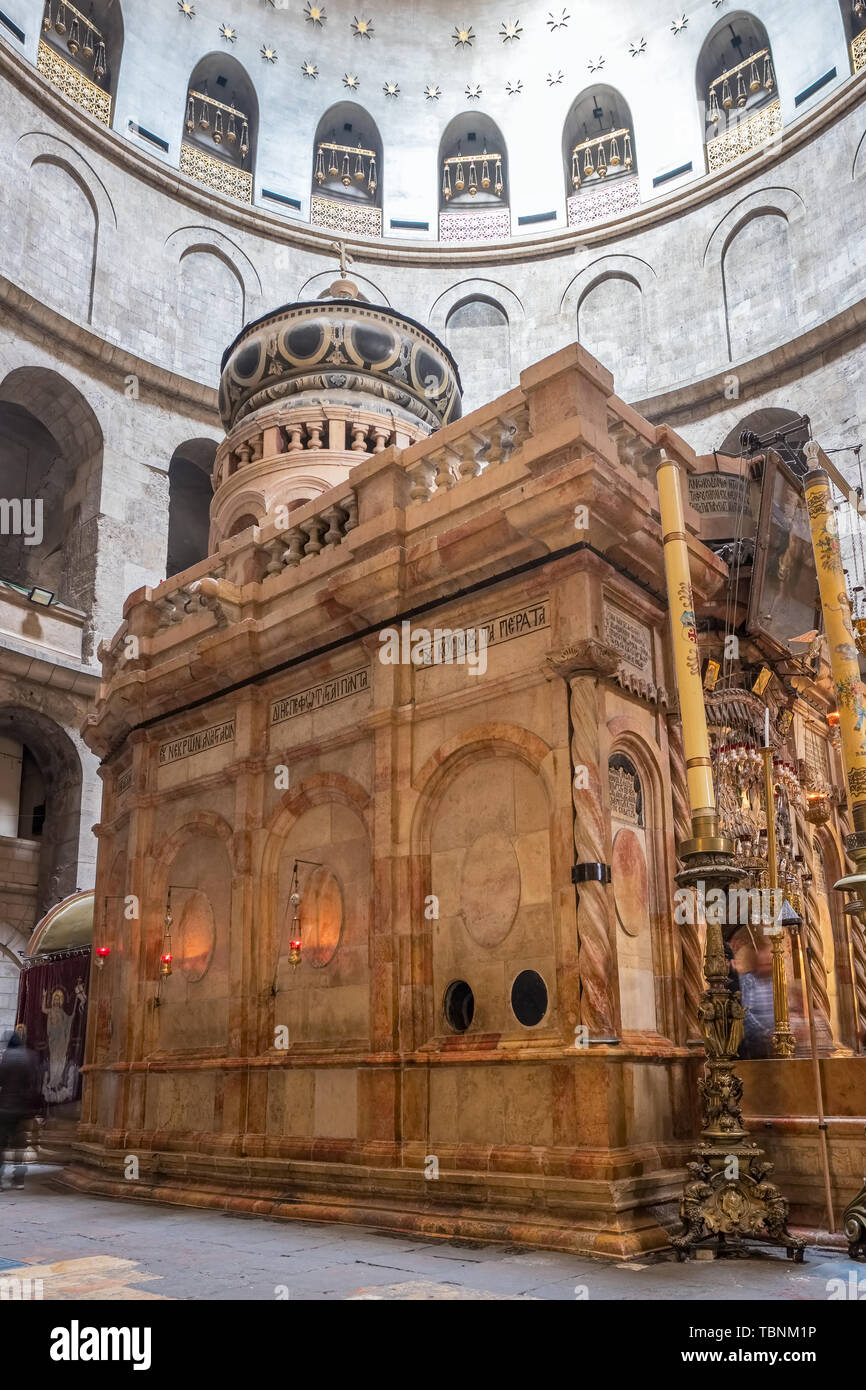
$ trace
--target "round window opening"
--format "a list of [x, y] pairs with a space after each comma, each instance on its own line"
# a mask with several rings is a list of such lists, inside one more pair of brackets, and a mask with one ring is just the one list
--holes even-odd
[[517, 1020], [523, 1025], [529, 1027], [536, 1026], [545, 1016], [548, 1006], [548, 991], [543, 978], [534, 970], [527, 970], [520, 973], [513, 982], [511, 993], [511, 1005]]
[[466, 981], [458, 980], [452, 982], [446, 989], [444, 999], [444, 1011], [447, 1022], [454, 1031], [465, 1032], [471, 1024], [474, 1014], [474, 994]]

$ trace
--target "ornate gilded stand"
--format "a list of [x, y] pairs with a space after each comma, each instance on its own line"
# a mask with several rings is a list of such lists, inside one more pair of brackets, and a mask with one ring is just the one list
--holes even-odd
[[[677, 876], [679, 887], [691, 889], [698, 916], [706, 917], [704, 969], [707, 985], [697, 1010], [707, 1058], [699, 1087], [705, 1115], [700, 1141], [690, 1162], [680, 1210], [685, 1230], [671, 1241], [681, 1261], [699, 1246], [713, 1247], [718, 1254], [745, 1255], [749, 1242], [782, 1246], [798, 1263], [803, 1261], [805, 1242], [787, 1231], [788, 1203], [768, 1177], [774, 1168], [744, 1130], [741, 1111], [742, 1082], [733, 1069], [742, 1037], [745, 1013], [739, 992], [731, 989], [723, 935], [725, 910], [714, 905], [728, 901], [728, 890], [743, 877], [743, 868], [734, 859], [734, 845], [719, 834], [691, 584], [679, 475], [681, 463], [663, 448], [657, 476], [674, 656], [683, 732], [692, 832], [692, 838], [677, 847], [684, 867]], [[704, 901], [715, 906], [705, 912], [698, 906]]]

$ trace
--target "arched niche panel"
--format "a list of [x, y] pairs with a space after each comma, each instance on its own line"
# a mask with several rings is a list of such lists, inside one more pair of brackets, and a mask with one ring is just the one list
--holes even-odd
[[699, 107], [703, 117], [709, 172], [723, 167], [780, 131], [781, 123], [775, 66], [767, 30], [756, 17], [745, 11], [736, 11], [721, 18], [709, 32], [702, 46], [696, 69], [696, 88]]
[[[324, 799], [302, 811], [289, 827], [279, 860], [274, 922], [275, 1026], [286, 1023], [292, 1043], [343, 1046], [367, 1044], [371, 1033], [371, 982], [369, 966], [372, 880], [369, 838], [363, 818], [356, 809], [340, 800]], [[288, 959], [291, 940], [301, 939], [301, 963], [294, 969]], [[291, 901], [296, 866], [299, 904]]]
[[169, 516], [166, 576], [170, 577], [192, 566], [207, 556], [212, 492], [211, 476], [216, 449], [215, 441], [208, 439], [192, 439], [175, 449], [169, 468]]
[[35, 298], [60, 311], [65, 316], [86, 325], [92, 316], [98, 229], [97, 207], [87, 186], [62, 158], [42, 154], [32, 162], [29, 177], [29, 193], [23, 247], [23, 276], [28, 289]]
[[375, 121], [360, 105], [352, 102], [341, 102], [328, 109], [319, 121], [314, 138], [311, 191], [313, 195], [350, 206], [382, 208], [383, 143]]
[[[76, 102], [106, 124], [110, 122], [110, 100], [116, 92], [124, 39], [124, 27], [120, 0], [94, 0], [87, 5], [70, 6], [62, 0], [46, 0], [43, 7], [39, 67]], [[51, 75], [50, 62], [43, 49], [49, 49], [80, 77], [78, 84], [62, 70]], [[107, 104], [99, 101], [98, 92], [104, 93], [109, 100]]]
[[473, 295], [457, 303], [449, 312], [445, 325], [445, 341], [459, 367], [463, 386], [463, 406], [465, 414], [483, 405], [509, 390], [512, 385], [510, 326], [505, 308], [494, 298], [482, 295]]
[[230, 940], [232, 897], [232, 866], [222, 838], [193, 830], [177, 849], [165, 870], [166, 893], [170, 887], [172, 924], [167, 935], [164, 924], [165, 901], [150, 903], [153, 934], [148, 941], [148, 978], [158, 978], [160, 956], [172, 954], [172, 974], [163, 980], [160, 1006], [156, 1013], [158, 1051], [182, 1052], [206, 1049], [222, 1050], [227, 1046], [229, 1003], [232, 993], [230, 974]]
[[866, 0], [839, 0], [852, 71], [856, 73], [866, 68]]
[[190, 75], [184, 119], [183, 141], [209, 155], [235, 167], [249, 171], [254, 169], [258, 131], [258, 102], [254, 86], [245, 69], [236, 59], [226, 52], [211, 52], [198, 62]]
[[504, 138], [498, 124], [484, 112], [473, 110], [461, 113], [448, 124], [440, 140], [438, 161], [439, 199], [439, 234], [442, 241], [490, 240], [510, 236], [510, 204], [508, 154]]
[[641, 776], [633, 759], [625, 753], [616, 751], [608, 759], [608, 789], [611, 819], [612, 845], [611, 874], [617, 933], [617, 958], [619, 978], [621, 1022], [624, 1031], [655, 1031], [657, 1027], [652, 922], [657, 909], [652, 845], [648, 837], [648, 819], [652, 803], [645, 795]]
[[235, 266], [217, 248], [199, 244], [185, 251], [180, 261], [177, 283], [178, 315], [181, 336], [177, 351], [177, 367], [195, 379], [216, 387], [219, 378], [222, 355], [226, 347], [237, 335], [244, 323], [245, 311], [243, 282]]
[[521, 973], [531, 969], [544, 979], [549, 1005], [538, 1032], [557, 1025], [557, 960], [551, 896], [550, 808], [543, 777], [523, 760], [504, 751], [495, 756], [480, 745], [474, 758], [463, 757], [446, 776], [429, 816], [429, 891], [439, 908], [432, 939], [433, 1027], [437, 1036], [451, 1033], [444, 1011], [446, 992], [453, 981], [466, 981], [474, 994], [474, 1012], [467, 1033], [497, 1032], [512, 1039], [525, 1033], [511, 1005], [512, 984]]
[[638, 280], [623, 272], [611, 271], [600, 276], [585, 289], [579, 301], [577, 313], [577, 340], [613, 373], [616, 393], [625, 399], [638, 399], [645, 393], [647, 385], [647, 349], [644, 318], [643, 292]]
[[768, 208], [752, 212], [733, 232], [726, 243], [722, 257], [722, 273], [729, 356], [731, 361], [738, 362], [752, 358], [786, 340], [790, 330], [792, 308], [796, 303], [796, 287], [788, 218], [779, 210]]
[[573, 103], [563, 127], [563, 162], [569, 225], [578, 225], [603, 220], [621, 214], [638, 205], [637, 150], [632, 114], [629, 105], [618, 90], [605, 84], [598, 84], [584, 90]]

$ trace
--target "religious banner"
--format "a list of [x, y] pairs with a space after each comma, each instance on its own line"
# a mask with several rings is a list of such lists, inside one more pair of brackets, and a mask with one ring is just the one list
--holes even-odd
[[19, 988], [18, 1029], [23, 1032], [26, 1045], [37, 1054], [39, 1065], [39, 1096], [47, 1106], [78, 1100], [81, 1090], [80, 1071], [84, 1057], [90, 960], [90, 947], [36, 960], [22, 971]]

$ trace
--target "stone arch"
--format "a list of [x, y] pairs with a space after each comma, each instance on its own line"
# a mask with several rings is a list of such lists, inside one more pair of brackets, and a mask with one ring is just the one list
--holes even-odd
[[562, 153], [569, 226], [575, 226], [608, 219], [637, 206], [640, 197], [637, 182], [637, 149], [633, 117], [628, 103], [619, 90], [605, 83], [599, 83], [583, 90], [572, 103], [563, 126]]
[[217, 444], [215, 440], [197, 437], [176, 447], [169, 466], [169, 509], [166, 578], [183, 571], [207, 556], [210, 524], [210, 502], [213, 494], [212, 473]]
[[[641, 835], [646, 861], [648, 881], [648, 903], [649, 951], [637, 952], [631, 965], [643, 970], [645, 978], [640, 989], [633, 988], [629, 994], [633, 1002], [641, 1001], [634, 1023], [629, 1024], [629, 1007], [623, 1008], [623, 1027], [649, 1028], [673, 1039], [678, 1037], [680, 1011], [676, 1005], [676, 992], [670, 963], [677, 959], [680, 949], [668, 904], [673, 901], [674, 882], [670, 875], [669, 838], [669, 819], [660, 749], [648, 739], [639, 721], [630, 716], [617, 716], [608, 722], [609, 744], [606, 751], [609, 778], [611, 760], [622, 754], [635, 769], [641, 786], [643, 819]], [[612, 858], [616, 856], [617, 821], [611, 810]], [[652, 1019], [642, 1017], [641, 1010], [645, 1005], [648, 990], [653, 1002]], [[617, 959], [621, 974], [623, 963], [629, 968], [629, 958], [617, 947]]]
[[68, 162], [46, 154], [35, 159], [30, 167], [30, 184], [23, 247], [24, 271], [28, 287], [36, 298], [78, 322], [90, 324], [93, 312], [99, 223], [97, 206], [87, 185]]
[[176, 368], [216, 388], [218, 384], [224, 350], [235, 338], [245, 322], [245, 288], [243, 279], [234, 262], [216, 244], [200, 243], [188, 246], [180, 255], [177, 294], [177, 329]]
[[41, 500], [42, 538], [38, 545], [4, 543], [4, 578], [53, 590], [58, 600], [86, 613], [82, 658], [89, 661], [93, 639], [92, 629], [102, 480], [103, 440], [101, 427], [88, 401], [71, 383], [50, 368], [23, 366], [11, 370], [0, 385], [0, 430], [4, 439], [0, 477], [3, 497], [22, 496], [26, 474], [28, 492]]
[[721, 264], [728, 356], [731, 362], [747, 360], [786, 340], [790, 330], [791, 316], [790, 306], [797, 303], [794, 265], [787, 215], [775, 208], [766, 208], [753, 212], [741, 221], [725, 243]]
[[[197, 61], [189, 78], [182, 136], [183, 145], [203, 152], [212, 159], [249, 171], [255, 171], [259, 120], [259, 106], [255, 85], [243, 65], [229, 53], [224, 50], [210, 52]], [[234, 117], [222, 107], [230, 108], [237, 113]]]
[[502, 304], [492, 296], [469, 293], [450, 308], [445, 324], [444, 341], [458, 365], [463, 387], [463, 409], [466, 414], [508, 391], [513, 385], [511, 359], [511, 332], [508, 314]]
[[643, 286], [647, 282], [646, 263], [638, 263], [641, 268], [636, 275], [633, 257], [610, 256], [596, 263], [582, 274], [580, 288], [573, 281], [563, 300], [577, 290], [576, 317], [577, 340], [613, 373], [617, 394], [626, 399], [639, 399], [647, 390], [647, 359], [646, 344], [649, 338]]
[[219, 527], [211, 525], [209, 540], [209, 552], [213, 553], [221, 542], [238, 532], [236, 528], [239, 521], [246, 517], [255, 517], [255, 525], [262, 525], [267, 517], [267, 502], [262, 492], [251, 488], [244, 488], [220, 514]]

